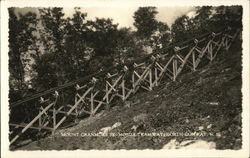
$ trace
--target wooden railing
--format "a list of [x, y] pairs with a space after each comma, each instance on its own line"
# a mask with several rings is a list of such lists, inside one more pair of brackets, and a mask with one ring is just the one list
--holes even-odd
[[[69, 118], [75, 118], [81, 114], [84, 113], [91, 116], [95, 115], [101, 108], [108, 106], [116, 100], [120, 99], [124, 101], [128, 99], [130, 95], [135, 93], [140, 89], [150, 91], [155, 87], [158, 86], [163, 78], [169, 79], [175, 81], [182, 72], [189, 71], [196, 71], [202, 60], [213, 61], [222, 48], [228, 50], [239, 32], [239, 30], [230, 29], [226, 29], [215, 33], [214, 32], [208, 33], [180, 44], [172, 45], [167, 49], [167, 52], [158, 53], [154, 53], [140, 60], [135, 61], [126, 65], [120, 65], [84, 78], [63, 85], [31, 96], [10, 104], [11, 109], [29, 107], [31, 103], [35, 105], [34, 112], [27, 112], [19, 122], [10, 122], [10, 144], [12, 144], [24, 133], [31, 129], [39, 131], [44, 130], [48, 130], [52, 132], [52, 134]], [[67, 103], [60, 101], [63, 90], [70, 87], [70, 88], [74, 87], [75, 99], [68, 102]]]

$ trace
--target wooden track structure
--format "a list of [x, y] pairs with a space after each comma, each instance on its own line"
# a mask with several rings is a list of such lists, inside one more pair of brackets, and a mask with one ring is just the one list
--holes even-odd
[[[180, 74], [189, 71], [196, 71], [202, 60], [213, 61], [221, 49], [228, 50], [240, 31], [241, 30], [227, 29], [216, 33], [213, 32], [205, 34], [199, 38], [190, 40], [183, 45], [176, 45], [170, 48], [168, 52], [152, 54], [142, 62], [138, 63], [134, 62], [132, 65], [123, 65], [109, 70], [109, 72], [97, 74], [86, 79], [82, 85], [79, 85], [83, 82], [65, 85], [64, 88], [51, 90], [41, 94], [32, 96], [25, 100], [22, 100], [9, 105], [14, 109], [20, 106], [26, 107], [33, 103], [35, 107], [32, 112], [27, 112], [26, 116], [23, 116], [23, 120], [14, 123], [12, 122], [9, 123], [10, 129], [10, 145], [16, 142], [20, 136], [32, 129], [38, 132], [42, 130], [49, 130], [54, 134], [57, 129], [69, 118], [75, 118], [83, 113], [88, 115], [93, 116], [102, 108], [108, 106], [119, 98], [124, 101], [128, 99], [131, 94], [134, 94], [140, 90], [152, 91], [154, 87], [158, 86], [163, 78], [175, 81]], [[59, 101], [61, 90], [69, 87], [75, 87], [74, 101], [62, 105]]]

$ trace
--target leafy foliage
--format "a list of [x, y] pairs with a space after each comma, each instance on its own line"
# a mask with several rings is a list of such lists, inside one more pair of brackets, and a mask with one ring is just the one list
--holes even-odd
[[[181, 42], [189, 39], [201, 34], [226, 26], [232, 26], [241, 27], [242, 8], [237, 6], [233, 7], [227, 7], [223, 6], [217, 7], [203, 6], [205, 7], [197, 7], [194, 16], [183, 15], [177, 18], [171, 28], [167, 24], [156, 19], [157, 12], [156, 7], [141, 7], [133, 14], [135, 30], [128, 28], [118, 28], [118, 24], [114, 24], [112, 19], [98, 18], [94, 20], [86, 20], [87, 14], [81, 11], [80, 8], [76, 8], [72, 17], [65, 17], [63, 8], [43, 8], [39, 9], [39, 17], [34, 13], [28, 13], [24, 15], [16, 15], [14, 7], [9, 9], [10, 20], [9, 21], [9, 37], [10, 49], [9, 54], [10, 82], [11, 96], [16, 100], [24, 96], [25, 89], [32, 89], [32, 92], [37, 91], [46, 90], [71, 81], [113, 66], [119, 63], [126, 63], [152, 52], [163, 52], [171, 42]], [[31, 87], [24, 81], [28, 75], [30, 79]]]
[[158, 24], [156, 19], [155, 18], [155, 17], [158, 12], [156, 11], [156, 7], [140, 7], [134, 14], [134, 21], [135, 19], [134, 25], [137, 29], [137, 35], [142, 38], [150, 38], [150, 37], [157, 28], [157, 24]]
[[[156, 16], [158, 12], [156, 11], [156, 7], [140, 7], [134, 14], [134, 21], [135, 19], [134, 26], [136, 27], [137, 31], [136, 30], [136, 35], [139, 40], [141, 40], [141, 44], [145, 47], [145, 49], [151, 48], [153, 52], [154, 51], [160, 51], [160, 50], [168, 45], [170, 40], [170, 30], [167, 24], [164, 23], [157, 20], [156, 21]], [[146, 53], [153, 53], [150, 51], [145, 50], [148, 52]]]
[[204, 6], [202, 7], [197, 7], [196, 10], [195, 16], [191, 17], [186, 16], [188, 15], [184, 15], [182, 16], [177, 18], [171, 28], [172, 32], [173, 43], [174, 42], [182, 42], [195, 36], [203, 34], [209, 31], [216, 31], [216, 30], [228, 27], [241, 27], [242, 9], [241, 7], [237, 6], [228, 7], [224, 6], [214, 7], [208, 6]]
[[35, 14], [30, 12], [24, 15], [19, 14], [17, 18], [17, 16], [14, 11], [14, 8], [9, 8], [9, 18], [10, 16], [9, 25], [9, 68], [10, 76], [9, 80], [10, 86], [10, 90], [9, 97], [10, 95], [10, 100], [16, 100], [22, 96], [23, 91], [27, 85], [25, 85], [25, 70], [26, 64], [30, 63], [29, 62], [29, 57], [28, 59], [29, 54], [28, 50], [29, 50], [31, 45], [34, 43], [34, 39], [35, 39], [33, 34], [36, 29], [36, 25], [37, 23]]

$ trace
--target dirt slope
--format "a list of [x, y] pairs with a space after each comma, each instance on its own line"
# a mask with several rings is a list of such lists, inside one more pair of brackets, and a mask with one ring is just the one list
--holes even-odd
[[[180, 76], [176, 82], [163, 83], [150, 92], [142, 92], [137, 94], [130, 98], [131, 107], [127, 107], [121, 102], [109, 110], [105, 110], [94, 117], [81, 120], [79, 124], [73, 127], [59, 131], [54, 138], [50, 137], [42, 139], [38, 142], [33, 142], [17, 150], [52, 150], [50, 149], [63, 150], [67, 149], [69, 150], [80, 149], [84, 150], [95, 149], [160, 149], [173, 138], [179, 141], [194, 139], [199, 139], [216, 142], [216, 149], [241, 149], [241, 114], [242, 110], [241, 103], [241, 42], [237, 41], [232, 46], [229, 52], [224, 51], [211, 63], [201, 68], [195, 72], [191, 72]], [[162, 132], [175, 134], [188, 133], [195, 133], [199, 134], [195, 136], [145, 136], [130, 136], [108, 137], [82, 137], [81, 134], [87, 132], [99, 132], [101, 128], [114, 125], [117, 122], [121, 122], [120, 126], [113, 129], [112, 133], [118, 133], [135, 132], [132, 128], [133, 126], [137, 127], [136, 132], [141, 132], [145, 133], [154, 132], [158, 133]], [[66, 132], [71, 133], [71, 136], [61, 136]], [[199, 135], [203, 133], [207, 135]]]

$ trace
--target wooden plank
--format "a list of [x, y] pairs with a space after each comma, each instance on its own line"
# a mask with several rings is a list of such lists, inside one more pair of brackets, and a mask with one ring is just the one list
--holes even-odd
[[71, 112], [72, 114], [73, 109], [74, 110], [84, 97], [86, 97], [86, 95], [94, 88], [92, 87], [88, 89], [84, 94], [75, 104], [67, 113], [66, 116], [63, 117], [57, 124], [55, 128], [56, 130], [58, 128], [67, 117]]
[[39, 119], [40, 116], [41, 118], [42, 114], [43, 114], [51, 107], [55, 104], [54, 103], [50, 103], [52, 104], [49, 104], [46, 108], [42, 110], [42, 112], [37, 115], [31, 122], [24, 127], [20, 133], [13, 138], [10, 142], [10, 144], [14, 143], [20, 136], [22, 134], [30, 127]]
[[195, 65], [196, 61], [195, 52], [194, 50], [192, 53], [192, 61], [193, 67], [193, 71], [196, 71], [196, 63]]
[[202, 49], [197, 46], [196, 45], [195, 50], [199, 53], [203, 52], [202, 51]]
[[175, 81], [176, 79], [178, 74], [177, 73], [178, 65], [178, 61], [176, 57], [174, 61], [175, 69]]
[[141, 76], [134, 70], [135, 75], [139, 78], [141, 78]]
[[184, 63], [184, 59], [182, 57], [177, 54], [176, 53], [176, 57], [183, 63]]
[[94, 94], [93, 97], [95, 97], [100, 91], [101, 90], [97, 90]]
[[160, 69], [162, 71], [163, 70], [163, 66], [161, 66], [157, 61], [156, 64]]
[[201, 59], [207, 51], [208, 47], [209, 43], [210, 45], [210, 40], [206, 45], [205, 47], [198, 56], [197, 60], [196, 58], [195, 66], [197, 67], [199, 64], [201, 60]]
[[167, 67], [166, 71], [170, 73], [169, 75], [173, 75], [173, 72], [169, 69]]
[[[117, 94], [113, 94], [112, 96], [111, 94], [110, 101], [111, 103], [112, 101], [116, 95]], [[96, 107], [96, 112], [98, 110]]]
[[220, 43], [216, 50], [214, 54], [214, 59], [216, 57], [218, 53], [222, 46], [222, 43]]
[[[83, 109], [80, 110], [80, 111], [85, 113], [91, 115], [91, 112], [87, 111]], [[77, 116], [78, 116], [78, 115], [77, 114]]]
[[138, 90], [140, 85], [142, 81], [145, 81], [145, 79], [149, 74], [149, 69], [146, 71], [145, 69], [146, 73], [147, 74], [143, 74], [141, 78], [139, 78], [136, 82], [135, 92]]
[[191, 55], [195, 48], [194, 46], [188, 53], [183, 60], [179, 55], [176, 56], [180, 58], [179, 59], [181, 58], [182, 62], [182, 63], [179, 68], [178, 68], [176, 73], [176, 77], [180, 74], [183, 68], [186, 64], [188, 61], [188, 59]]
[[[38, 126], [31, 126], [28, 128], [33, 129], [40, 130], [41, 129], [52, 130], [54, 129], [50, 127]], [[10, 126], [19, 127], [25, 127], [29, 124], [21, 124], [9, 123]]]
[[123, 77], [122, 81], [122, 85], [121, 83], [122, 89], [122, 100], [124, 101], [126, 98], [125, 99], [126, 95], [125, 81]]
[[[108, 96], [112, 90], [113, 89], [109, 89], [108, 91], [103, 98], [102, 101], [106, 100]], [[114, 82], [113, 87], [114, 87], [118, 84], [119, 80], [124, 76], [120, 75], [122, 76], [118, 76], [120, 77]], [[94, 115], [95, 113], [99, 108], [102, 104], [103, 103], [99, 103], [93, 112]]]
[[[107, 81], [106, 80], [106, 85], [107, 85], [111, 88], [110, 89], [111, 89], [115, 91], [117, 90]], [[106, 88], [106, 91], [110, 90], [109, 89], [107, 86]]]
[[238, 28], [232, 37], [231, 41], [228, 46], [227, 50], [230, 48], [233, 42], [238, 35], [240, 31]]
[[[80, 94], [76, 93], [74, 103], [78, 102], [77, 101], [77, 95], [78, 95]], [[78, 113], [78, 108], [75, 108], [75, 113]]]
[[[104, 85], [106, 86], [106, 92], [104, 93], [108, 93], [109, 89], [108, 84]], [[106, 102], [108, 105], [109, 101], [109, 94], [106, 99]]]
[[213, 41], [211, 42], [217, 46], [219, 46], [220, 45], [218, 40], [217, 42]]
[[[72, 108], [73, 106], [69, 104], [67, 104], [66, 107]], [[64, 107], [63, 105], [62, 107]]]
[[153, 69], [155, 70], [154, 73], [155, 78], [155, 82], [152, 83], [155, 84], [157, 87], [158, 85], [158, 75], [157, 68]]
[[56, 122], [56, 114], [55, 103], [53, 106], [53, 128], [52, 135], [56, 134], [53, 132], [55, 132]]
[[114, 95], [119, 97], [123, 99], [123, 95], [118, 94], [114, 94]]
[[130, 96], [133, 91], [133, 89], [132, 89], [129, 91], [128, 92], [126, 95], [125, 100]]
[[[39, 122], [39, 126], [42, 126], [42, 119], [43, 118], [39, 117], [38, 122]], [[43, 111], [41, 110], [43, 109], [39, 108], [39, 113]]]
[[148, 91], [152, 91], [150, 89], [142, 85], [141, 88], [142, 88]]
[[145, 62], [138, 64], [134, 63], [134, 68], [141, 67], [145, 65]]
[[152, 76], [152, 67], [149, 71], [149, 89], [152, 90], [153, 88], [153, 82], [152, 79], [153, 81]]
[[145, 68], [145, 70], [139, 78], [135, 83], [136, 87], [143, 79], [144, 81], [144, 79], [149, 73], [149, 65], [146, 70]]
[[91, 91], [91, 96], [90, 100], [91, 104], [90, 103], [91, 107], [91, 111], [90, 109], [92, 115], [93, 115], [94, 109], [94, 100], [93, 102], [94, 98], [93, 95], [93, 91]]
[[135, 79], [134, 72], [133, 70], [132, 77], [132, 87], [134, 93], [135, 91]]
[[[122, 76], [123, 75], [119, 76], [120, 77], [116, 80], [112, 86], [113, 87], [115, 87], [122, 77]], [[104, 101], [109, 94], [112, 90], [113, 89], [109, 89], [105, 96], [103, 97], [102, 101]]]
[[[57, 109], [56, 113], [65, 114], [67, 114], [67, 112], [63, 111], [58, 110], [60, 111], [58, 111]], [[78, 114], [76, 113], [72, 113], [69, 115], [74, 115], [74, 116]], [[52, 112], [53, 112], [52, 108], [51, 110], [48, 110]]]
[[[107, 104], [105, 102], [94, 99], [92, 100], [95, 102], [100, 103], [101, 102], [103, 104]], [[92, 98], [86, 97], [85, 98], [90, 101], [91, 99]]]
[[77, 91], [83, 89], [87, 87], [87, 85], [81, 86], [80, 87], [77, 83], [76, 88]]
[[173, 77], [173, 81], [177, 80], [176, 79], [176, 72], [177, 74], [176, 69], [176, 58], [175, 60], [176, 56], [174, 54], [173, 62], [172, 63]]
[[214, 60], [213, 59], [213, 46], [211, 41], [209, 45], [209, 49], [210, 61]]
[[[159, 82], [163, 75], [168, 69], [169, 72], [168, 68], [167, 68], [173, 59], [174, 57], [174, 55], [173, 55], [166, 64], [161, 72], [160, 72], [157, 82]], [[169, 77], [172, 79], [172, 78], [170, 75]], [[171, 70], [170, 73], [172, 73]], [[154, 82], [156, 82], [155, 80]], [[166, 72], [166, 74], [167, 74], [167, 73]]]

